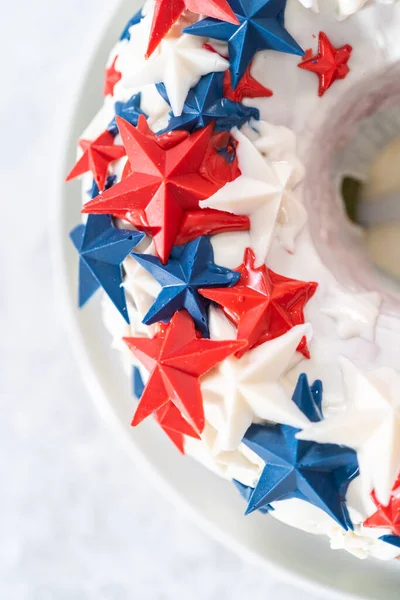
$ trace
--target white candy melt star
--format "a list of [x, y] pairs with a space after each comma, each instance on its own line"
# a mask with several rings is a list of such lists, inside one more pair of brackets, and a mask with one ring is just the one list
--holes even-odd
[[[123, 85], [132, 88], [138, 88], [145, 85], [163, 82], [165, 86], [173, 112], [175, 116], [181, 115], [185, 100], [190, 88], [197, 84], [201, 77], [211, 72], [225, 71], [229, 65], [228, 61], [217, 54], [204, 48], [205, 38], [183, 34], [180, 38], [166, 37], [147, 61], [144, 57], [143, 42], [141, 45], [140, 52], [134, 51], [135, 57], [139, 54], [136, 68], [131, 63], [129, 75], [123, 81]], [[121, 58], [116, 64], [119, 69]]]
[[281, 205], [283, 194], [291, 174], [291, 166], [286, 162], [278, 163], [276, 169], [268, 162], [264, 158], [251, 141], [238, 130], [232, 130], [233, 135], [238, 142], [237, 151], [239, 166], [242, 174], [232, 182], [228, 183], [207, 200], [200, 202], [201, 208], [214, 208], [230, 212], [239, 215], [248, 215], [250, 219], [250, 242], [256, 256], [256, 266], [263, 264], [268, 253], [273, 237], [276, 222]]
[[[293, 328], [284, 335], [263, 344], [248, 352], [240, 359], [233, 357], [226, 359], [201, 380], [201, 388], [203, 396], [206, 418], [218, 431], [218, 447], [222, 450], [233, 450], [238, 447], [248, 427], [256, 420], [268, 421], [282, 423], [301, 428], [308, 424], [307, 420], [279, 383], [279, 379], [302, 358], [295, 350], [303, 337], [311, 338], [311, 326], [301, 325]], [[212, 308], [210, 316], [210, 330], [212, 339], [231, 339], [235, 337], [232, 326], [220, 310]]]
[[382, 299], [379, 293], [375, 292], [357, 293], [352, 294], [339, 290], [335, 290], [330, 299], [320, 311], [333, 319], [337, 322], [337, 334], [342, 339], [348, 339], [354, 337], [361, 337], [368, 341], [374, 341], [376, 324]]
[[342, 413], [329, 417], [318, 423], [314, 423], [298, 434], [298, 438], [317, 442], [342, 444], [353, 448], [357, 451], [361, 476], [368, 492], [374, 488], [378, 499], [383, 504], [388, 504], [393, 485], [400, 471], [400, 373], [388, 368], [383, 368], [368, 372], [360, 371], [349, 359], [341, 358], [340, 360], [349, 403]]

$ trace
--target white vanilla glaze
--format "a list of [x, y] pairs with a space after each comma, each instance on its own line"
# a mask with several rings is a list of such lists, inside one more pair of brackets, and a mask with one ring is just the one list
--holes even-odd
[[[319, 197], [313, 195], [313, 181], [322, 176], [322, 171], [314, 172], [313, 155], [327, 153], [330, 144], [338, 143], [332, 137], [315, 147], [315, 139], [323, 140], [323, 123], [346, 108], [346, 94], [399, 59], [400, 6], [360, 1], [326, 0], [318, 6], [316, 0], [288, 0], [284, 25], [302, 47], [316, 53], [318, 33], [323, 30], [335, 46], [353, 45], [348, 78], [335, 83], [322, 99], [317, 96], [318, 81], [315, 75], [296, 68], [300, 58], [271, 51], [257, 53], [253, 65], [253, 75], [275, 93], [271, 98], [244, 101], [260, 109], [262, 120], [232, 132], [237, 141], [241, 176], [201, 204], [251, 216], [251, 232], [219, 234], [212, 239], [216, 263], [233, 269], [242, 262], [245, 247], [252, 245], [259, 265], [264, 262], [275, 272], [299, 280], [319, 282], [317, 291], [305, 308], [306, 324], [249, 352], [243, 359], [229, 358], [201, 380], [207, 424], [201, 441], [186, 437], [184, 451], [224, 477], [255, 486], [264, 463], [239, 441], [251, 422], [276, 421], [303, 428], [302, 437], [347, 444], [360, 451], [361, 475], [350, 486], [347, 499], [355, 530], [345, 533], [327, 514], [300, 500], [276, 502], [271, 516], [309, 532], [328, 535], [333, 548], [343, 548], [362, 558], [370, 556], [386, 559], [395, 557], [399, 550], [376, 539], [389, 531], [363, 528], [362, 522], [376, 510], [368, 495], [373, 485], [379, 488], [380, 497], [386, 499], [399, 466], [400, 448], [392, 428], [393, 445], [389, 448], [389, 441], [379, 447], [378, 438], [363, 431], [363, 440], [357, 437], [359, 405], [378, 407], [382, 421], [398, 424], [394, 399], [400, 362], [400, 322], [392, 296], [389, 303], [379, 281], [340, 278], [340, 265], [333, 270], [320, 249], [325, 246], [334, 262], [337, 249], [334, 239], [329, 239], [328, 219], [340, 211], [337, 196], [327, 193], [319, 201], [333, 204], [325, 219], [316, 216]], [[147, 1], [143, 20], [130, 28], [131, 40], [118, 41], [109, 58], [123, 75], [82, 137], [92, 140], [105, 129], [113, 116], [114, 101], [127, 101], [134, 92], [142, 91], [142, 108], [149, 116], [149, 124], [156, 132], [167, 122], [168, 106], [153, 86], [159, 79], [165, 82], [174, 112], [179, 115], [187, 91], [205, 73], [227, 69], [226, 61], [201, 46], [205, 40], [189, 36], [169, 36], [147, 63], [144, 59], [153, 5]], [[122, 352], [128, 373], [136, 362], [120, 338], [124, 335], [152, 335], [154, 330], [140, 323], [156, 295], [160, 286], [130, 257], [124, 262], [127, 274], [125, 285], [131, 325], [126, 325], [107, 299], [104, 303], [104, 320], [113, 337], [113, 345]], [[289, 401], [298, 377], [304, 371], [311, 381], [323, 380], [325, 422], [310, 425]], [[211, 309], [211, 338], [231, 337], [235, 334], [220, 309]], [[307, 335], [312, 357], [308, 361], [295, 351], [298, 336]], [[351, 431], [334, 427], [336, 422], [343, 423], [351, 414]], [[110, 171], [120, 176], [125, 158], [113, 165]], [[339, 356], [353, 375], [343, 378]], [[84, 202], [91, 184], [91, 176], [84, 178]], [[381, 390], [376, 382], [384, 373], [389, 377]], [[364, 8], [340, 23], [336, 15], [345, 16]], [[226, 381], [233, 378], [235, 382], [226, 393]], [[140, 369], [145, 381], [148, 374]], [[327, 159], [327, 170], [333, 166]]]

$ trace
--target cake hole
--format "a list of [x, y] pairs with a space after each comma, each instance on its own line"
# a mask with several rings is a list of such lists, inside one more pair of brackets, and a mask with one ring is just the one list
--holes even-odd
[[377, 291], [382, 294], [387, 308], [399, 310], [400, 300], [400, 64], [396, 64], [383, 72], [367, 78], [343, 95], [324, 121], [316, 116], [310, 130], [310, 137], [306, 140], [308, 147], [306, 166], [307, 176], [304, 187], [304, 200], [309, 216], [310, 233], [322, 261], [341, 285], [351, 291]]

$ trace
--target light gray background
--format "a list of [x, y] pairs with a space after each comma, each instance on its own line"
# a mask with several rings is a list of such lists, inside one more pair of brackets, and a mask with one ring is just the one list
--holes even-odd
[[109, 0], [41, 0], [1, 2], [0, 145], [2, 219], [0, 237], [0, 396], [2, 408], [0, 422], [0, 600], [62, 600], [193, 599], [244, 600], [248, 599], [311, 600], [317, 599], [274, 579], [271, 575], [246, 564], [199, 531], [153, 488], [127, 457], [95, 411], [83, 386], [53, 297], [47, 224], [48, 202], [58, 202], [51, 194], [60, 159], [60, 128], [70, 108], [85, 57], [90, 51], [114, 3]]

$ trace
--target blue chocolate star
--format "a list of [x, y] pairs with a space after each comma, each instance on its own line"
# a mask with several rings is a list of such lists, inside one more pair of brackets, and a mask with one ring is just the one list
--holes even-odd
[[116, 121], [116, 115], [121, 117], [134, 126], [136, 126], [138, 122], [139, 116], [143, 114], [147, 119], [147, 115], [142, 111], [140, 107], [141, 101], [141, 92], [133, 95], [128, 101], [124, 103], [119, 101], [115, 103], [115, 116], [110, 123], [107, 128], [113, 135], [118, 135], [118, 127]]
[[133, 368], [132, 377], [132, 388], [133, 394], [136, 398], [139, 401], [143, 393], [145, 387], [140, 371], [138, 367], [134, 366]]
[[204, 19], [182, 30], [190, 34], [212, 38], [228, 42], [229, 53], [231, 65], [232, 86], [234, 90], [244, 74], [247, 67], [257, 51], [268, 49], [303, 56], [304, 52], [294, 39], [284, 27], [284, 14], [286, 6], [286, 0], [230, 0], [230, 4], [239, 22], [237, 25], [211, 18]]
[[[234, 479], [233, 478], [233, 482], [238, 490], [241, 496], [248, 502], [254, 490], [254, 488], [245, 485]], [[274, 510], [272, 506], [268, 505], [267, 505], [260, 508], [259, 512], [263, 514], [267, 514], [269, 512]]]
[[[345, 501], [345, 497], [349, 484], [359, 473], [357, 457], [356, 453], [347, 447], [334, 444], [323, 444], [295, 439], [299, 430], [286, 425], [260, 425], [252, 424], [242, 440], [248, 447], [264, 460], [266, 464], [255, 489], [250, 498], [246, 514], [266, 506], [270, 503], [291, 498], [297, 498], [308, 502], [326, 512], [346, 530], [353, 528]], [[292, 400], [313, 423], [321, 420], [322, 383], [317, 380], [310, 389], [306, 375], [302, 374], [299, 378]]]
[[89, 215], [86, 225], [80, 224], [70, 232], [70, 237], [80, 256], [79, 265], [79, 308], [86, 303], [99, 287], [103, 288], [123, 317], [129, 323], [124, 289], [122, 285], [122, 270], [121, 263], [145, 236], [142, 232], [120, 229], [114, 227], [111, 215]]
[[142, 17], [142, 13], [141, 8], [127, 23], [120, 37], [120, 41], [124, 40], [125, 39], [129, 41], [130, 41], [131, 37], [130, 28], [134, 25], [138, 24], [141, 21]]
[[[93, 180], [91, 189], [87, 191], [87, 192], [91, 199], [93, 199], [98, 196], [100, 192], [97, 184], [95, 180]], [[115, 184], [116, 180], [116, 175], [111, 175], [107, 177], [107, 178], [105, 186], [105, 190], [109, 189]]]
[[[258, 109], [246, 106], [239, 102], [234, 102], [223, 97], [223, 83], [224, 73], [211, 73], [202, 77], [195, 87], [190, 90], [185, 102], [182, 113], [179, 117], [175, 117], [171, 111], [168, 126], [158, 134], [161, 134], [171, 130], [182, 129], [191, 132], [206, 127], [210, 122], [215, 121], [215, 131], [229, 130], [235, 127], [239, 128], [252, 118], [259, 119], [259, 113]], [[160, 83], [156, 87], [163, 98], [169, 105], [169, 99], [164, 84]]]
[[379, 539], [384, 542], [392, 545], [396, 547], [400, 548], [400, 536], [389, 534], [388, 534], [380, 537]]
[[162, 289], [143, 320], [144, 324], [149, 325], [160, 321], [169, 322], [175, 312], [181, 309], [186, 309], [192, 317], [198, 330], [202, 333], [204, 337], [209, 337], [208, 319], [207, 310], [211, 302], [198, 293], [198, 288], [226, 287], [234, 285], [241, 275], [228, 269], [216, 265], [213, 261], [213, 251], [209, 236], [204, 236], [182, 245], [173, 247], [169, 260], [164, 266], [156, 256], [132, 253], [140, 265], [146, 269], [161, 285]]

